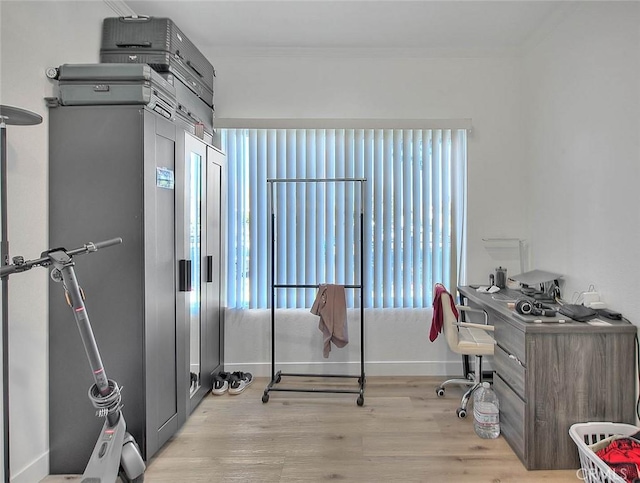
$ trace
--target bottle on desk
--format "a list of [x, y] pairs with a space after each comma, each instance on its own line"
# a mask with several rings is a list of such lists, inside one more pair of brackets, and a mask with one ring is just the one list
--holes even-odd
[[479, 437], [485, 439], [496, 439], [500, 434], [499, 411], [499, 402], [496, 394], [491, 388], [489, 382], [483, 382], [481, 386], [474, 391], [474, 430]]
[[495, 273], [495, 285], [502, 289], [506, 288], [507, 274], [507, 269], [500, 266], [500, 267], [496, 268]]

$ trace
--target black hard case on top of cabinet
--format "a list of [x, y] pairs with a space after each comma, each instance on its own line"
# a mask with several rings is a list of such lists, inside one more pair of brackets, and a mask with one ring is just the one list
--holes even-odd
[[104, 19], [100, 55], [100, 61], [104, 63], [146, 63], [159, 72], [171, 72], [178, 78], [209, 106], [213, 108], [215, 70], [209, 61], [177, 26], [171, 19], [160, 17], [111, 17]]
[[152, 69], [148, 64], [63, 64], [58, 69], [59, 104], [63, 106], [104, 105], [145, 105], [169, 119], [173, 119], [177, 108], [176, 91], [174, 85]]

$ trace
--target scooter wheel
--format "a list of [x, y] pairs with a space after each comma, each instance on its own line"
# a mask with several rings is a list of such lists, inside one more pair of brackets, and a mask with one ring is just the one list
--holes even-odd
[[119, 475], [122, 483], [143, 483], [144, 481], [144, 474], [142, 474], [134, 479], [133, 480], [128, 478], [124, 470], [120, 469]]
[[[144, 472], [146, 468], [139, 448], [133, 437], [128, 433], [126, 433], [121, 455], [119, 475], [122, 483], [142, 483], [144, 480]], [[134, 478], [131, 478], [127, 475], [139, 475]]]

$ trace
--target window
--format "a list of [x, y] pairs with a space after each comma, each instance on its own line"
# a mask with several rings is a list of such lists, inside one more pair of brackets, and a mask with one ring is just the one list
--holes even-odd
[[[228, 199], [228, 306], [239, 308], [267, 308], [269, 301], [270, 218], [267, 178], [365, 178], [364, 281], [363, 304], [367, 307], [431, 307], [433, 286], [437, 281], [453, 287], [464, 267], [463, 251], [466, 195], [466, 131], [462, 129], [222, 129], [222, 148], [227, 154], [229, 178]], [[279, 272], [291, 278], [276, 283], [306, 284], [323, 283], [360, 283], [353, 278], [359, 259], [353, 248], [359, 248], [357, 221], [351, 213], [358, 212], [357, 197], [345, 186], [330, 187], [287, 183], [287, 191], [276, 200], [278, 224], [285, 224], [288, 240], [286, 256], [276, 256]], [[315, 294], [296, 293], [287, 297], [278, 297], [279, 305], [290, 307], [310, 307]]]

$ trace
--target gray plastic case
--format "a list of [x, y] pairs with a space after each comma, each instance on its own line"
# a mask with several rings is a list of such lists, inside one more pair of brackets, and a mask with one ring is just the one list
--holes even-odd
[[99, 105], [146, 105], [166, 117], [173, 120], [177, 106], [175, 87], [152, 69], [148, 64], [64, 64], [59, 67], [59, 103], [64, 106]]
[[214, 109], [210, 107], [191, 91], [187, 86], [182, 83], [180, 79], [175, 77], [170, 73], [159, 73], [167, 82], [172, 84], [175, 88], [176, 96], [176, 116], [191, 124], [202, 124], [205, 131], [211, 134], [215, 132], [213, 124], [214, 116]]

